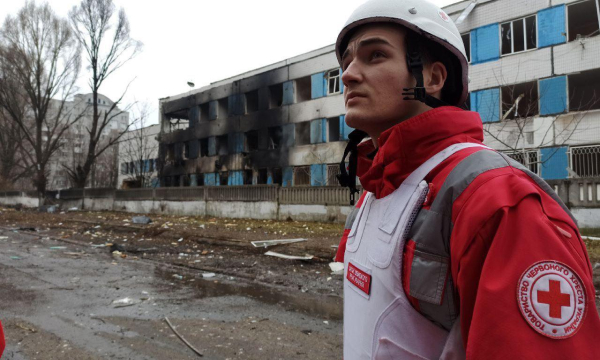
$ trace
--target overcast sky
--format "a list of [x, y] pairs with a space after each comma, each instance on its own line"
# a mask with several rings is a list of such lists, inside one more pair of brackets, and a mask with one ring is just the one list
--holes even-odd
[[[136, 102], [149, 102], [153, 110], [148, 123], [158, 123], [158, 99], [182, 93], [190, 90], [186, 82], [193, 81], [198, 89], [213, 82], [314, 50], [334, 43], [338, 33], [353, 10], [366, 0], [306, 0], [300, 1], [278, 0], [171, 0], [164, 1], [114, 0], [117, 7], [124, 7], [129, 19], [133, 38], [144, 43], [143, 51], [104, 83], [100, 92], [112, 99], [118, 98], [129, 82], [133, 80], [125, 99], [126, 103]], [[1, 0], [0, 17], [3, 24], [5, 16], [16, 14], [25, 1]], [[66, 17], [70, 9], [79, 2], [75, 0], [53, 0], [49, 2], [57, 14]], [[88, 92], [85, 68], [79, 83], [80, 93]], [[456, 0], [433, 0], [439, 7], [457, 2]]]

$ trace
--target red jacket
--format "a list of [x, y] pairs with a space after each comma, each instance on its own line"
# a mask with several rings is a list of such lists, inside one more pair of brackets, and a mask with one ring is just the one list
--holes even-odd
[[[594, 341], [600, 332], [600, 319], [596, 307], [591, 265], [576, 225], [565, 211], [525, 173], [512, 167], [508, 166], [484, 172], [475, 178], [452, 204], [452, 221], [454, 226], [450, 239], [450, 257], [451, 275], [458, 293], [462, 336], [468, 359], [600, 359], [600, 349]], [[451, 107], [441, 107], [412, 118], [385, 131], [378, 140], [380, 147], [373, 161], [364, 155], [374, 150], [371, 141], [360, 144], [358, 172], [362, 186], [378, 198], [385, 197], [397, 189], [407, 176], [430, 157], [454, 143], [469, 142], [481, 143], [483, 139], [482, 123], [478, 114]], [[564, 283], [573, 285], [573, 294], [583, 294], [576, 279], [581, 279], [585, 293], [578, 298], [585, 307], [581, 320], [573, 313], [570, 337], [559, 339], [546, 335], [541, 329], [550, 330], [543, 322], [536, 324], [520, 291], [528, 274], [544, 275], [544, 270], [534, 271], [540, 265], [561, 264], [578, 276], [568, 278]], [[423, 207], [428, 208], [448, 175], [459, 162], [477, 151], [490, 151], [479, 148], [469, 148], [456, 153], [439, 165], [425, 178], [431, 188]], [[536, 303], [546, 303], [551, 314], [558, 316], [569, 309], [561, 289], [555, 280], [548, 291], [538, 290]], [[335, 261], [343, 261], [346, 240], [349, 230], [345, 230]], [[404, 251], [404, 265], [410, 264], [412, 247], [409, 239]], [[403, 280], [405, 289], [411, 273], [403, 271]], [[362, 203], [362, 198], [356, 203], [359, 208]]]
[[0, 359], [2, 356], [3, 352], [5, 348], [5, 339], [3, 331], [2, 325], [0, 322]]

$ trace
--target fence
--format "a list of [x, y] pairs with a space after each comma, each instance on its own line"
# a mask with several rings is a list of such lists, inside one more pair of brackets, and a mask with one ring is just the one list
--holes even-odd
[[571, 167], [574, 173], [581, 177], [600, 177], [600, 146], [583, 146], [579, 147], [570, 147], [570, 157]]
[[596, 177], [594, 178], [578, 178], [566, 180], [549, 180], [547, 181], [567, 206], [581, 208], [600, 208], [600, 177]]

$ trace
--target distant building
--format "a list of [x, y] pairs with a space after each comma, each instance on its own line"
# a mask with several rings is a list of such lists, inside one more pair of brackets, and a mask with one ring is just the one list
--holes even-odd
[[[480, 113], [485, 129], [486, 144], [505, 152], [547, 179], [600, 176], [600, 46], [598, 1], [530, 0], [480, 0], [459, 26], [470, 62], [470, 97], [464, 106]], [[277, 183], [286, 186], [311, 186], [338, 185], [335, 176], [351, 129], [344, 122], [343, 86], [340, 81], [341, 74], [333, 46], [323, 48], [218, 82], [194, 91], [160, 100], [160, 148], [161, 186], [232, 185]], [[446, 11], [455, 21], [473, 1], [464, 1], [445, 7]]]
[[[67, 101], [62, 114], [63, 122], [72, 121], [79, 116], [82, 116], [75, 124], [70, 127], [60, 140], [61, 146], [59, 150], [54, 153], [49, 163], [48, 190], [54, 190], [72, 187], [65, 166], [72, 168], [77, 163], [83, 163], [87, 150], [89, 135], [86, 129], [90, 129], [93, 121], [92, 94], [75, 94], [73, 101]], [[88, 180], [88, 187], [115, 187], [118, 175], [118, 146], [110, 146], [97, 160]], [[129, 123], [129, 113], [122, 111], [117, 106], [109, 115], [112, 119], [102, 131], [100, 140], [101, 144], [110, 138], [126, 130]], [[101, 114], [109, 110], [114, 103], [104, 95], [98, 94], [98, 109]]]
[[156, 124], [126, 132], [119, 143], [119, 159], [120, 169], [118, 178], [117, 187], [122, 189], [146, 187], [156, 187], [160, 184], [157, 177], [158, 169], [157, 165], [158, 151], [158, 143], [157, 139], [160, 129], [160, 125]]

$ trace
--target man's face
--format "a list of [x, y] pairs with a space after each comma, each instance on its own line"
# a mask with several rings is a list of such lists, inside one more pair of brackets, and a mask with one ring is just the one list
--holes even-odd
[[416, 82], [407, 67], [405, 53], [405, 28], [388, 24], [369, 24], [357, 29], [351, 37], [342, 59], [342, 67], [343, 71], [342, 80], [345, 86], [344, 95], [346, 110], [346, 121], [349, 126], [363, 130], [373, 137], [377, 137], [380, 133], [398, 123], [423, 111], [420, 101], [403, 100], [403, 88], [414, 87]]

